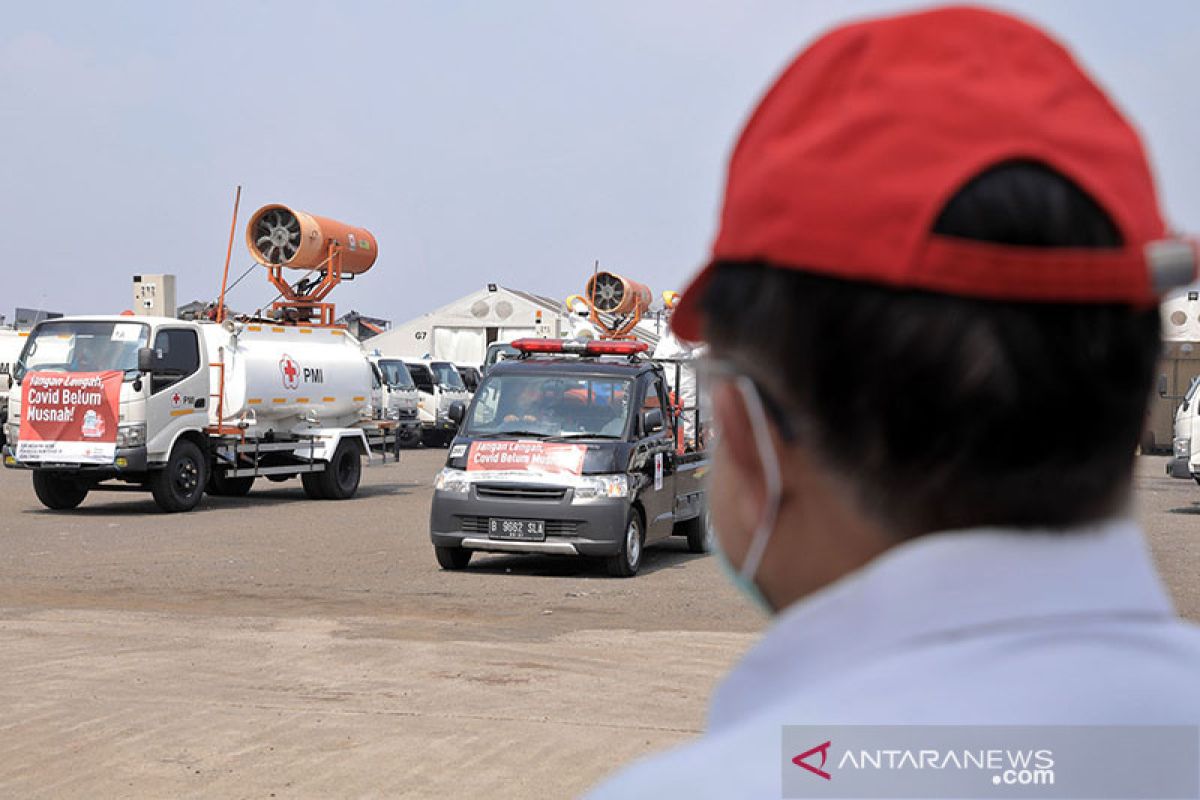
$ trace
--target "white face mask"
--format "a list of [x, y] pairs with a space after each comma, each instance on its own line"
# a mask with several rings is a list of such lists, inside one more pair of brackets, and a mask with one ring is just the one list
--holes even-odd
[[716, 537], [716, 549], [720, 562], [734, 585], [764, 610], [771, 614], [774, 610], [755, 581], [756, 576], [777, 521], [782, 491], [781, 472], [764, 407], [756, 385], [747, 376], [737, 376], [735, 384], [742, 395], [749, 419], [766, 485], [766, 496], [763, 512], [759, 519], [742, 563], [739, 568], [734, 567], [720, 545], [721, 536]]

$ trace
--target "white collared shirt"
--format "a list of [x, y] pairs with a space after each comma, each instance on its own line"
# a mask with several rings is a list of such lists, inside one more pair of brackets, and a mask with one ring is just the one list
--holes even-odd
[[706, 734], [693, 742], [638, 763], [597, 787], [589, 798], [780, 798], [780, 751], [783, 724], [1200, 724], [1200, 630], [1178, 618], [1158, 577], [1136, 523], [1120, 519], [1087, 528], [1050, 532], [980, 529], [925, 535], [890, 549], [864, 567], [786, 609], [714, 692]]

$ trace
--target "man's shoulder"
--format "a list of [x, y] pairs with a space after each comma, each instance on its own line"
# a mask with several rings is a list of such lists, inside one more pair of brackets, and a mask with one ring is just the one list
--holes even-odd
[[758, 708], [684, 746], [637, 763], [600, 786], [593, 798], [746, 797], [780, 797], [782, 736], [784, 725], [1011, 725], [1200, 724], [1200, 687], [1194, 677], [1200, 664], [1200, 627], [1178, 620], [1062, 621], [1056, 626], [1037, 625], [958, 640], [950, 639], [882, 654], [823, 676], [810, 676], [761, 699]]

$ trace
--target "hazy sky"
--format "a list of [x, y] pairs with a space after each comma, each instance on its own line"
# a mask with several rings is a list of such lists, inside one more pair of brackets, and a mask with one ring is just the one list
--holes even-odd
[[[0, 313], [29, 304], [74, 313], [118, 311], [130, 305], [132, 274], [175, 272], [179, 303], [217, 295], [235, 184], [245, 186], [232, 272], [252, 264], [241, 237], [248, 213], [265, 202], [283, 202], [370, 228], [380, 240], [380, 260], [371, 272], [333, 295], [341, 307], [402, 321], [492, 282], [561, 297], [581, 289], [593, 260], [661, 289], [677, 288], [704, 257], [713, 231], [726, 156], [744, 117], [773, 76], [804, 44], [837, 21], [920, 3], [798, 0], [606, 0], [602, 2], [304, 2], [78, 2], [5, 3], [0, 42], [0, 230], [4, 244]], [[1016, 10], [1058, 33], [1141, 126], [1154, 160], [1168, 218], [1178, 227], [1200, 232], [1200, 47], [1200, 2], [1042, 0], [991, 4]], [[251, 275], [230, 298], [247, 311], [273, 296], [261, 275]]]

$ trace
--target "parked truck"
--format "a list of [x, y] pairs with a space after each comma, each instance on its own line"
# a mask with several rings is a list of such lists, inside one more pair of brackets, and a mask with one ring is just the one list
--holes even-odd
[[14, 365], [24, 345], [27, 332], [4, 327], [0, 327], [0, 447], [5, 443], [5, 424], [7, 420], [7, 399], [11, 384], [11, 376]]
[[[696, 407], [680, 407], [668, 387], [667, 373], [689, 368], [681, 359], [663, 363], [645, 358], [646, 344], [633, 341], [575, 341], [527, 339], [512, 343], [519, 357], [494, 364], [483, 378], [436, 481], [429, 529], [437, 560], [445, 570], [465, 569], [476, 551], [573, 555], [602, 558], [612, 576], [627, 577], [639, 572], [645, 545], [674, 536], [683, 536], [692, 552], [708, 552], [713, 542], [702, 478], [709, 466], [701, 415]], [[686, 437], [682, 417], [694, 414], [691, 437]]]
[[381, 356], [377, 351], [371, 358], [378, 371], [382, 386], [384, 418], [397, 422], [398, 444], [402, 446], [414, 446], [420, 442], [421, 430], [419, 415], [419, 406], [420, 394], [405, 363], [398, 359]]
[[452, 362], [423, 359], [404, 361], [419, 392], [418, 409], [422, 443], [428, 447], [446, 447], [453, 440], [459, 424], [451, 415], [451, 408], [459, 407], [458, 417], [469, 401], [471, 396]]

